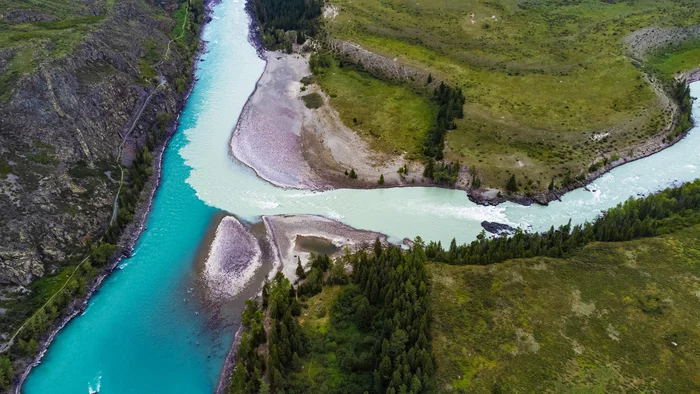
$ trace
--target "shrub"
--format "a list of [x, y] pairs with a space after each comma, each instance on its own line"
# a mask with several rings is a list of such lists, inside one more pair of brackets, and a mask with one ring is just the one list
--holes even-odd
[[307, 108], [312, 109], [316, 109], [321, 107], [324, 103], [323, 97], [318, 93], [311, 93], [304, 96], [302, 96], [302, 101], [303, 100]]
[[518, 188], [514, 173], [508, 179], [506, 183], [506, 190], [510, 193], [514, 193], [518, 191]]

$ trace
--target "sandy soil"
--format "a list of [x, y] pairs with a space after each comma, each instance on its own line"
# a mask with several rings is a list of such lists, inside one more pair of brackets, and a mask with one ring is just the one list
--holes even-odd
[[266, 52], [267, 65], [265, 71], [258, 82], [256, 89], [245, 106], [232, 136], [230, 147], [234, 157], [253, 169], [260, 177], [280, 187], [312, 189], [321, 189], [325, 186], [305, 161], [301, 153], [301, 131], [302, 117], [305, 107], [299, 96], [301, 86], [300, 79], [309, 74], [306, 60], [298, 55], [286, 55]]
[[[346, 248], [352, 252], [372, 246], [377, 238], [386, 246], [388, 242], [385, 235], [375, 232], [358, 230], [336, 221], [324, 217], [312, 215], [286, 215], [282, 216], [263, 216], [260, 224], [246, 225], [233, 216], [224, 216], [214, 219], [216, 228], [204, 240], [201, 260], [196, 271], [207, 301], [217, 303], [237, 298], [242, 290], [246, 289], [256, 282], [262, 282], [261, 275], [267, 275], [270, 279], [280, 270], [291, 280], [295, 280], [298, 258], [304, 266], [312, 252], [327, 254], [332, 257], [337, 257], [343, 254]], [[322, 252], [308, 245], [309, 240], [313, 243], [329, 246], [333, 251]]]
[[333, 258], [343, 254], [346, 248], [352, 252], [372, 246], [378, 237], [385, 246], [387, 242], [386, 236], [377, 232], [358, 230], [336, 221], [321, 216], [309, 215], [286, 215], [282, 216], [264, 216], [263, 220], [279, 257], [281, 264], [279, 268], [286, 276], [292, 280], [296, 278], [295, 271], [298, 257], [305, 266], [312, 251], [299, 244], [302, 237], [311, 237], [326, 241], [335, 247], [336, 252], [329, 254]]
[[[267, 66], [253, 94], [246, 105], [232, 136], [230, 145], [233, 156], [251, 168], [262, 178], [280, 187], [321, 190], [341, 187], [352, 188], [378, 187], [377, 181], [383, 173], [385, 180], [384, 187], [432, 184], [422, 179], [422, 165], [418, 163], [407, 163], [402, 156], [392, 156], [374, 151], [353, 131], [342, 123], [336, 111], [329, 105], [327, 96], [315, 85], [310, 85], [303, 92], [301, 79], [311, 74], [307, 59], [297, 54], [290, 55], [277, 52], [266, 52]], [[318, 93], [323, 96], [324, 105], [317, 109], [307, 109], [301, 97], [311, 93]], [[405, 165], [409, 166], [409, 176], [403, 177], [396, 171]], [[355, 169], [358, 179], [350, 179], [344, 172]]]

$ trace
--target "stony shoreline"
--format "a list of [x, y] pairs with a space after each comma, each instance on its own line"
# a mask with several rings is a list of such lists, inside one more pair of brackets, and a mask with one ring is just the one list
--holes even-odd
[[178, 105], [177, 117], [169, 126], [162, 142], [155, 147], [153, 165], [153, 173], [149, 178], [143, 189], [132, 220], [124, 229], [118, 240], [118, 248], [111, 260], [99, 273], [90, 285], [89, 289], [83, 297], [73, 299], [66, 309], [64, 316], [54, 325], [45, 338], [40, 339], [37, 355], [27, 361], [18, 380], [12, 382], [11, 393], [20, 394], [24, 383], [34, 367], [38, 366], [53, 341], [58, 334], [72, 319], [85, 311], [91, 298], [100, 288], [104, 280], [111, 275], [124, 258], [129, 258], [142, 232], [146, 229], [145, 224], [152, 207], [154, 199], [162, 178], [162, 167], [165, 151], [171, 139], [177, 131], [181, 114], [196, 82], [195, 74], [200, 57], [206, 50], [206, 42], [201, 39], [201, 33], [204, 27], [210, 20], [211, 8], [221, 0], [205, 0], [206, 19], [200, 27], [200, 41], [199, 47], [194, 56], [193, 67], [188, 85]]

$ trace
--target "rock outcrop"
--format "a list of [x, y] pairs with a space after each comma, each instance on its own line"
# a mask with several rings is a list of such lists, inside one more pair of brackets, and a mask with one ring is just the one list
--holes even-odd
[[[5, 102], [0, 102], [0, 243], [0, 284], [27, 284], [57, 262], [65, 261], [76, 248], [98, 238], [109, 218], [119, 175], [115, 157], [124, 133], [131, 128], [144, 101], [159, 83], [166, 82], [154, 95], [138, 120], [125, 146], [132, 151], [144, 144], [147, 131], [168, 117], [174, 118], [182, 101], [182, 92], [178, 92], [173, 81], [188, 69], [187, 62], [176, 50], [171, 50], [168, 57], [159, 62], [166, 50], [175, 21], [159, 6], [133, 0], [117, 0], [109, 10], [95, 9], [95, 13], [104, 15], [104, 20], [68, 54], [39, 65], [35, 71], [20, 76]], [[47, 16], [37, 11], [12, 11], [1, 16], [7, 21], [46, 20]], [[0, 68], [5, 56], [0, 51]], [[172, 7], [172, 0], [160, 5]]]
[[654, 26], [638, 30], [624, 38], [632, 56], [638, 59], [644, 59], [649, 53], [670, 45], [675, 45], [687, 41], [700, 38], [700, 24], [683, 27], [658, 27]]

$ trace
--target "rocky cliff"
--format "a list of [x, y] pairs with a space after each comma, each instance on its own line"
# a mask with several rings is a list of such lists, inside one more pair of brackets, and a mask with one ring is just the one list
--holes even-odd
[[[124, 165], [134, 158], [132, 152], [145, 141], [148, 130], [176, 114], [183, 99], [182, 75], [189, 71], [190, 55], [180, 55], [175, 42], [165, 54], [178, 23], [173, 15], [179, 5], [168, 0], [156, 4], [142, 0], [116, 0], [104, 3], [84, 1], [87, 12], [99, 18], [99, 23], [92, 22], [86, 27], [77, 20], [69, 33], [85, 29], [72, 49], [56, 56], [41, 56], [63, 43], [43, 37], [26, 36], [36, 65], [28, 72], [0, 80], [0, 129], [0, 276], [0, 284], [25, 285], [70, 258], [71, 252], [100, 235], [109, 220], [119, 175], [116, 159], [119, 146], [125, 138]], [[0, 30], [16, 28], [11, 24], [35, 22], [39, 28], [56, 27], [52, 9], [28, 9], [24, 5], [15, 9], [0, 9]], [[22, 53], [24, 47], [10, 44], [0, 50], [0, 72], [5, 72], [13, 63], [13, 54]], [[146, 107], [143, 103], [153, 93]]]

